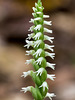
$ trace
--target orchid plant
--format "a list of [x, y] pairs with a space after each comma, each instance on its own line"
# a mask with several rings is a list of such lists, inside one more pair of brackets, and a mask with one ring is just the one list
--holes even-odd
[[[33, 50], [26, 51], [27, 54], [25, 55], [32, 55], [33, 57], [33, 59], [27, 60], [26, 60], [25, 64], [30, 64], [30, 62], [33, 66], [35, 70], [35, 72], [32, 70], [31, 70], [27, 72], [23, 72], [22, 78], [23, 76], [24, 78], [28, 76], [29, 75], [31, 76], [35, 84], [35, 87], [31, 86], [25, 87], [23, 87], [21, 91], [24, 91], [25, 94], [28, 90], [29, 91], [31, 92], [33, 97], [34, 97], [34, 100], [43, 100], [47, 97], [48, 97], [52, 100], [52, 97], [55, 97], [54, 93], [48, 93], [48, 85], [46, 81], [47, 77], [48, 78], [53, 81], [54, 81], [55, 75], [53, 74], [47, 74], [47, 72], [45, 68], [48, 67], [49, 67], [54, 70], [55, 69], [54, 65], [55, 67], [55, 64], [47, 62], [45, 58], [45, 57], [49, 56], [50, 58], [54, 59], [55, 55], [53, 47], [55, 46], [53, 45], [49, 45], [44, 43], [45, 39], [46, 40], [50, 41], [50, 43], [54, 43], [53, 42], [54, 37], [50, 37], [46, 35], [44, 35], [44, 32], [51, 33], [52, 33], [52, 30], [50, 30], [46, 28], [44, 28], [44, 25], [50, 25], [50, 26], [52, 25], [52, 21], [45, 21], [44, 18], [49, 18], [49, 15], [44, 15], [43, 12], [44, 6], [43, 8], [42, 4], [41, 0], [37, 0], [39, 1], [36, 3], [35, 2], [35, 7], [33, 7], [34, 14], [33, 12], [32, 14], [34, 18], [35, 19], [31, 19], [29, 22], [34, 24], [34, 25], [30, 27], [29, 31], [33, 32], [30, 34], [28, 34], [28, 39], [27, 37], [26, 42], [27, 44], [23, 47], [25, 47], [29, 48], [30, 46], [33, 47]], [[50, 53], [44, 50], [48, 49], [52, 52]], [[33, 41], [30, 41], [30, 39], [33, 39]]]

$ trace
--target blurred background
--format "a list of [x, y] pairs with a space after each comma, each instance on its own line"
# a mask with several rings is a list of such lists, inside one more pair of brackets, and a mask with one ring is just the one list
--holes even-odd
[[[27, 71], [34, 68], [33, 67], [32, 65], [26, 65], [24, 64], [26, 60], [32, 58], [32, 56], [25, 56], [26, 50], [27, 49], [23, 47], [25, 44], [25, 40], [29, 32], [28, 31], [29, 27], [33, 24], [29, 24], [29, 22], [32, 17], [32, 8], [37, 0], [0, 0], [0, 100], [33, 100], [33, 98], [29, 92], [25, 94], [20, 92], [21, 87], [32, 85], [34, 85], [34, 83], [29, 75], [26, 79], [20, 77], [22, 74], [22, 72]], [[49, 92], [55, 92], [56, 96], [57, 94], [56, 98], [53, 98], [53, 100], [75, 100], [75, 0], [42, 0], [44, 8], [44, 13], [50, 15], [50, 18], [46, 20], [52, 20], [53, 24], [52, 27], [47, 27], [50, 28], [53, 30], [53, 34], [50, 35], [55, 37], [54, 41], [55, 49], [56, 56], [54, 61], [47, 57], [47, 61], [56, 63], [56, 69], [57, 70], [53, 71], [49, 68], [47, 68], [48, 73], [55, 73], [57, 78], [56, 78], [54, 82], [47, 80], [47, 81], [49, 85]], [[49, 44], [48, 40], [47, 42], [46, 40], [45, 42]], [[47, 97], [46, 100], [49, 100]]]

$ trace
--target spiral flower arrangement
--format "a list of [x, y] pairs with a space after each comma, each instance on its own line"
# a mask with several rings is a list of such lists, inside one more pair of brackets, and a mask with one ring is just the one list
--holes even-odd
[[[50, 80], [54, 81], [55, 75], [53, 74], [49, 75], [51, 74], [47, 74], [47, 72], [45, 68], [48, 67], [49, 67], [54, 70], [55, 69], [54, 65], [55, 67], [55, 64], [47, 62], [45, 58], [45, 57], [49, 56], [50, 58], [54, 59], [55, 55], [56, 54], [52, 52], [55, 50], [53, 50], [54, 45], [49, 45], [44, 43], [44, 40], [47, 40], [51, 42], [49, 43], [53, 43], [53, 41], [54, 37], [50, 37], [46, 35], [44, 35], [44, 32], [51, 33], [52, 33], [52, 30], [50, 30], [46, 28], [44, 28], [44, 25], [50, 25], [51, 27], [52, 23], [51, 25], [51, 21], [45, 21], [44, 18], [49, 18], [49, 15], [44, 15], [43, 12], [44, 6], [43, 8], [41, 0], [37, 0], [39, 1], [36, 3], [35, 2], [35, 7], [33, 7], [34, 14], [33, 12], [32, 14], [34, 18], [35, 19], [31, 19], [29, 22], [34, 24], [34, 25], [30, 27], [29, 31], [34, 32], [30, 34], [28, 34], [28, 38], [26, 39], [26, 43], [27, 43], [24, 47], [30, 48], [29, 47], [31, 46], [33, 49], [34, 50], [26, 51], [28, 53], [25, 55], [32, 55], [33, 57], [33, 59], [27, 60], [26, 61], [25, 65], [26, 64], [30, 64], [30, 62], [33, 66], [35, 70], [35, 72], [32, 70], [31, 70], [27, 72], [23, 72], [22, 78], [23, 76], [24, 78], [28, 76], [29, 75], [31, 76], [35, 84], [35, 87], [31, 86], [25, 87], [23, 87], [21, 91], [24, 91], [25, 94], [28, 90], [29, 91], [31, 92], [33, 97], [34, 97], [34, 100], [43, 100], [47, 97], [48, 97], [52, 100], [52, 97], [56, 96], [53, 94], [55, 93], [48, 93], [48, 85], [46, 81], [47, 78], [52, 79]], [[44, 50], [49, 49], [51, 52], [52, 53], [50, 53]], [[31, 39], [33, 39], [33, 41], [28, 41]]]

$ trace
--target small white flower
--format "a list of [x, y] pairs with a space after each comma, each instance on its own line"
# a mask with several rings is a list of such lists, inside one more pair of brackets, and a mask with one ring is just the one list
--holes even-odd
[[35, 14], [36, 13], [32, 13], [33, 17]]
[[47, 92], [46, 97], [49, 97], [50, 100], [52, 100], [52, 96], [53, 97], [57, 96], [53, 93], [48, 93]]
[[27, 30], [32, 32], [34, 30], [35, 26], [31, 26], [29, 30]]
[[27, 43], [24, 47], [30, 48], [28, 47], [33, 46], [33, 41], [30, 41], [26, 40], [26, 44]]
[[23, 76], [22, 74], [21, 77], [25, 77], [24, 78], [31, 74], [31, 71], [27, 71], [29, 72], [23, 72]]
[[42, 10], [42, 7], [39, 7], [40, 10]]
[[41, 21], [42, 20], [41, 17], [38, 17], [33, 20], [37, 21]]
[[42, 49], [38, 49], [33, 55], [37, 56], [36, 57], [40, 56], [43, 50]]
[[49, 25], [51, 26], [52, 24], [51, 25], [52, 21], [44, 21], [44, 24]]
[[50, 75], [48, 74], [47, 73], [47, 78], [51, 79], [53, 82], [55, 77], [56, 79], [55, 74]]
[[37, 17], [37, 18], [32, 19], [28, 22], [33, 23], [35, 22], [33, 21], [41, 21], [41, 17]]
[[53, 47], [55, 46], [53, 45], [51, 45], [45, 44], [45, 49], [48, 49], [52, 51], [53, 52], [54, 51]]
[[28, 38], [25, 39], [29, 39], [29, 40], [34, 37], [35, 34], [33, 33], [29, 34], [28, 33]]
[[55, 56], [55, 53], [50, 53], [45, 51], [45, 57], [48, 56], [50, 56], [53, 60]]
[[43, 15], [43, 18], [49, 18], [49, 15]]
[[37, 30], [40, 30], [42, 26], [41, 24], [39, 25], [38, 25], [33, 29]]
[[38, 10], [34, 7], [32, 7], [32, 8], [34, 12]]
[[42, 14], [42, 12], [35, 12], [38, 14]]
[[40, 43], [41, 45], [41, 40], [38, 40], [34, 42], [34, 48], [37, 47], [39, 47]]
[[36, 70], [37, 76], [40, 74], [40, 76], [41, 76], [44, 70], [44, 68], [40, 68], [37, 72]]
[[47, 82], [43, 82], [43, 83], [39, 88], [43, 87], [43, 91], [44, 93], [46, 87], [48, 90], [48, 87]]
[[55, 69], [55, 67], [53, 67], [57, 64], [54, 64], [47, 62], [47, 65], [45, 66], [52, 68], [54, 71]]
[[27, 87], [23, 87], [21, 91], [23, 91], [25, 94], [27, 91], [31, 91], [31, 87], [33, 86], [29, 86]]
[[36, 41], [36, 39], [39, 39], [42, 33], [40, 32], [39, 32], [33, 37]]
[[50, 30], [46, 28], [44, 28], [44, 32], [52, 33], [52, 30]]
[[31, 51], [26, 51], [26, 53], [29, 53], [25, 55], [29, 55], [33, 53], [34, 52], [36, 51], [33, 50], [29, 50]]
[[25, 64], [27, 64], [27, 65], [33, 62], [35, 60], [33, 59], [29, 59], [31, 60], [26, 60]]
[[32, 23], [33, 22], [34, 24], [34, 19], [30, 18], [32, 19], [28, 22]]
[[37, 62], [37, 64], [41, 65], [42, 61], [43, 61], [43, 57], [38, 58], [35, 62]]
[[35, 4], [36, 8], [38, 5], [36, 2]]
[[44, 35], [44, 40], [47, 40], [51, 42], [52, 43], [53, 43], [52, 39], [54, 39], [54, 37], [50, 37], [46, 35]]

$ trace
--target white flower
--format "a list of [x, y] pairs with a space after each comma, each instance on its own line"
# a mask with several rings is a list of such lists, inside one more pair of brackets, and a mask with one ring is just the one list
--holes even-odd
[[37, 21], [40, 20], [38, 21], [42, 20], [41, 17], [38, 17], [33, 20]]
[[31, 60], [26, 60], [25, 64], [27, 64], [27, 65], [33, 62], [34, 61], [36, 60], [32, 59], [29, 59]]
[[36, 2], [35, 4], [36, 8], [38, 5]]
[[33, 29], [37, 30], [40, 30], [42, 26], [40, 23], [39, 25], [38, 25]]
[[53, 45], [51, 45], [45, 44], [45, 49], [48, 49], [52, 51], [53, 52], [54, 51], [53, 47], [55, 46]]
[[44, 28], [44, 32], [52, 33], [52, 30], [50, 30], [46, 28]]
[[39, 88], [43, 87], [43, 91], [44, 93], [46, 87], [48, 90], [48, 87], [47, 82], [43, 82], [43, 83]]
[[22, 74], [21, 77], [25, 77], [24, 78], [31, 74], [31, 71], [27, 71], [29, 72], [23, 72], [23, 76]]
[[35, 26], [31, 26], [29, 30], [27, 30], [32, 32], [34, 30]]
[[36, 12], [36, 13], [41, 15], [43, 13], [41, 12]]
[[27, 43], [24, 47], [30, 48], [28, 47], [33, 46], [33, 41], [30, 41], [26, 40], [26, 44]]
[[37, 56], [36, 57], [40, 56], [43, 50], [42, 49], [38, 49], [33, 55]]
[[51, 25], [52, 21], [44, 21], [44, 24], [49, 25], [51, 26], [52, 24]]
[[49, 97], [50, 100], [52, 100], [52, 96], [53, 97], [57, 96], [53, 93], [48, 93], [47, 92], [46, 97]]
[[40, 76], [41, 76], [44, 70], [44, 68], [40, 68], [37, 72], [36, 70], [37, 76], [40, 74]]
[[32, 13], [33, 17], [36, 13]]
[[34, 48], [36, 47], [40, 47], [38, 46], [40, 45], [42, 41], [40, 40], [38, 40], [34, 42]]
[[37, 62], [37, 64], [41, 65], [42, 61], [43, 61], [43, 57], [38, 58], [35, 62]]
[[32, 19], [28, 22], [33, 23], [35, 22], [33, 21], [41, 21], [42, 20], [41, 17], [37, 17], [37, 18]]
[[29, 53], [25, 55], [29, 55], [33, 53], [34, 52], [36, 51], [33, 50], [29, 50], [31, 51], [26, 51], [26, 53]]
[[29, 86], [27, 87], [23, 87], [21, 91], [24, 91], [25, 94], [27, 91], [31, 91], [31, 87], [33, 86]]
[[34, 37], [35, 34], [33, 33], [29, 34], [28, 33], [28, 38], [25, 39], [29, 39], [29, 40]]
[[48, 74], [47, 73], [47, 78], [51, 79], [53, 82], [55, 77], [56, 79], [55, 74], [50, 75]]
[[34, 24], [34, 19], [30, 18], [32, 19], [28, 22], [32, 23], [33, 22]]
[[54, 64], [47, 62], [47, 65], [45, 66], [52, 68], [54, 71], [55, 69], [55, 67], [53, 67], [57, 64]]
[[39, 32], [33, 37], [36, 41], [36, 39], [39, 39], [42, 33], [40, 32]]
[[55, 53], [50, 53], [45, 51], [45, 57], [48, 56], [50, 56], [53, 60], [55, 56]]
[[49, 18], [49, 15], [43, 15], [43, 18]]
[[50, 37], [46, 35], [44, 35], [44, 40], [47, 40], [51, 42], [52, 43], [53, 43], [52, 39], [54, 39], [54, 37]]
[[32, 7], [32, 8], [34, 12], [38, 10], [34, 7]]
[[[42, 10], [42, 7], [39, 7], [40, 10]], [[44, 9], [44, 8], [43, 7], [43, 9]]]

